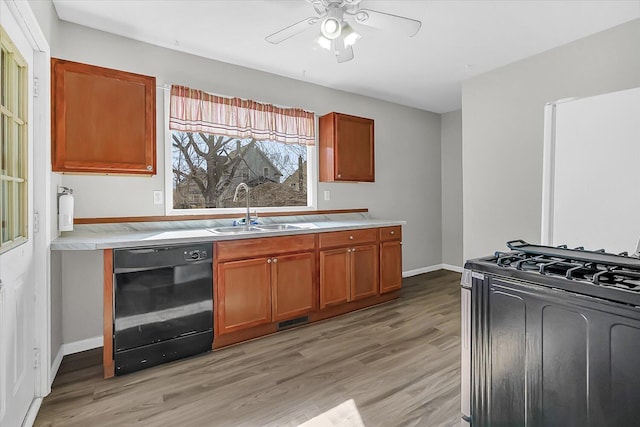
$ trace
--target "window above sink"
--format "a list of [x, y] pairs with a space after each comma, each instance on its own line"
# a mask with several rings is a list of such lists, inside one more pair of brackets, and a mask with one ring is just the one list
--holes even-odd
[[[167, 117], [166, 140], [166, 158], [173, 161], [167, 162], [165, 174], [166, 210], [167, 215], [241, 213], [246, 203], [245, 195], [233, 201], [234, 190], [240, 182], [248, 183], [252, 211], [265, 212], [310, 210], [315, 209], [317, 180], [315, 132], [315, 114], [296, 108], [285, 108], [237, 98], [226, 98], [180, 86], [172, 86], [171, 91], [166, 90], [165, 103], [170, 106]], [[197, 117], [189, 117], [189, 111], [205, 111]], [[224, 109], [224, 115], [211, 112]], [[278, 127], [285, 122], [286, 127]]]

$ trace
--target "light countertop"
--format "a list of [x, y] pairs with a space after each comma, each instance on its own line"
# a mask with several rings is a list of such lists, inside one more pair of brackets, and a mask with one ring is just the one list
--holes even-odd
[[183, 229], [133, 230], [109, 230], [99, 229], [91, 230], [86, 228], [64, 233], [51, 243], [51, 250], [94, 250], [148, 246], [169, 245], [202, 242], [207, 242], [292, 235], [379, 227], [405, 225], [406, 221], [392, 220], [370, 219], [361, 219], [334, 221], [300, 222], [291, 223], [301, 228], [283, 230], [255, 231], [249, 231], [241, 233], [217, 233], [209, 230], [214, 227]]

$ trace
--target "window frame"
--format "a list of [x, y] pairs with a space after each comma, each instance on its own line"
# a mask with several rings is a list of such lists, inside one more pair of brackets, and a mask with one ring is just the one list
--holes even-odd
[[[173, 202], [172, 137], [172, 131], [169, 127], [170, 101], [171, 89], [170, 85], [165, 85], [164, 94], [164, 129], [165, 135], [164, 144], [165, 162], [164, 166], [165, 180], [164, 184], [165, 202], [165, 216], [212, 215], [224, 214], [233, 215], [237, 214], [241, 216], [246, 213], [246, 208], [209, 208], [187, 209], [174, 209]], [[284, 212], [304, 212], [317, 210], [318, 161], [318, 116], [314, 114], [314, 124], [316, 131], [316, 139], [315, 144], [307, 147], [307, 206], [292, 206], [270, 207], [251, 206], [251, 212], [263, 213]]]
[[[2, 105], [2, 94], [0, 93], [0, 109], [1, 133], [0, 138], [4, 138], [5, 131], [8, 135], [8, 155], [6, 161], [13, 169], [17, 169], [17, 173], [8, 169], [5, 176], [0, 168], [0, 207], [4, 202], [3, 183], [8, 182], [11, 187], [15, 188], [21, 186], [22, 192], [17, 195], [10, 193], [10, 197], [8, 213], [9, 217], [8, 224], [9, 232], [12, 236], [6, 242], [2, 242], [2, 237], [0, 233], [0, 254], [7, 252], [16, 247], [25, 243], [29, 240], [28, 229], [29, 172], [28, 167], [28, 128], [29, 98], [27, 82], [28, 78], [28, 64], [21, 54], [4, 29], [0, 25], [0, 48], [6, 52], [5, 61], [11, 63], [11, 67], [1, 63], [0, 69], [8, 68], [7, 82], [0, 82], [0, 91], [5, 87], [12, 99], [6, 101], [7, 106]], [[2, 209], [0, 209], [0, 222], [6, 220], [2, 215]], [[6, 130], [4, 120], [6, 116], [8, 125]], [[0, 72], [0, 81], [5, 77]], [[12, 135], [17, 128], [17, 136]], [[14, 203], [16, 197], [22, 199]]]

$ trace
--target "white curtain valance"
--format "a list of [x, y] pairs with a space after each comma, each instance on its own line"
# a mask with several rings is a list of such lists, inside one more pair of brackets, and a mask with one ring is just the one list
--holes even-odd
[[187, 132], [201, 132], [222, 135], [239, 138], [253, 138], [257, 140], [270, 140], [284, 143], [310, 145], [315, 145], [315, 121], [314, 114], [298, 108], [283, 108], [238, 98], [229, 98], [218, 96], [183, 86], [172, 85], [170, 100], [170, 114], [169, 125], [170, 129]]

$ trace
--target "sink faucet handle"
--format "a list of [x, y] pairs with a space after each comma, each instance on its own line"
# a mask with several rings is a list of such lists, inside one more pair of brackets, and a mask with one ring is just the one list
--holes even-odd
[[250, 222], [253, 224], [258, 224], [258, 222], [259, 218], [257, 209], [255, 210], [254, 211], [254, 216], [250, 216]]

